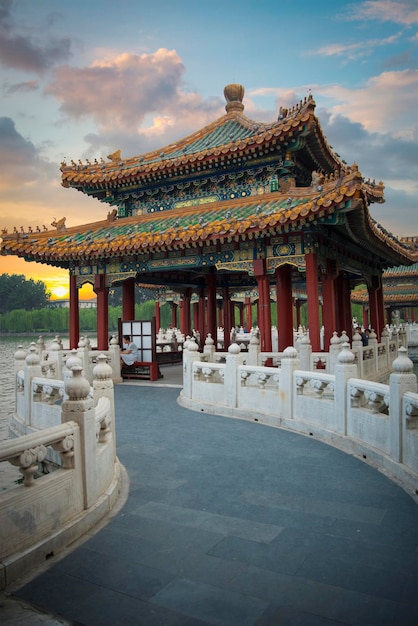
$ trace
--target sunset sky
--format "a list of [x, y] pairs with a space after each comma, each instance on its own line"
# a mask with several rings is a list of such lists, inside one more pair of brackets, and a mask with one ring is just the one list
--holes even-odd
[[[331, 145], [347, 163], [357, 162], [364, 177], [384, 181], [386, 203], [370, 207], [373, 218], [396, 235], [418, 235], [418, 0], [331, 1], [229, 0], [200, 2], [196, 0], [71, 0], [0, 0], [0, 228], [49, 226], [54, 219], [65, 216], [67, 227], [106, 218], [108, 206], [73, 190], [61, 188], [59, 163], [104, 157], [120, 148], [123, 158], [138, 155], [184, 137], [225, 113], [224, 86], [235, 81], [245, 86], [245, 115], [257, 121], [275, 121], [280, 106], [292, 106], [311, 92], [317, 104], [316, 113]], [[0, 257], [0, 273], [17, 273], [45, 281], [56, 297], [67, 297], [68, 273], [12, 257]], [[91, 292], [81, 292], [80, 297], [91, 297]]]

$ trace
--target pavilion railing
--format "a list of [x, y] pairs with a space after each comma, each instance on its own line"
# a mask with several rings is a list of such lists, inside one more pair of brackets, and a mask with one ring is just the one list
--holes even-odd
[[9, 475], [9, 483], [4, 485], [0, 494], [0, 589], [5, 587], [32, 568], [58, 552], [84, 534], [109, 512], [115, 503], [120, 491], [121, 469], [116, 456], [114, 399], [112, 371], [104, 354], [97, 355], [92, 384], [83, 376], [83, 369], [79, 362], [73, 364], [64, 381], [42, 377], [41, 359], [33, 348], [27, 356], [23, 367], [16, 372], [18, 407], [22, 429], [27, 433], [0, 443], [0, 462], [3, 467], [11, 465], [19, 469], [21, 480], [12, 468], [2, 471], [2, 477]]
[[[207, 353], [198, 353], [196, 344], [186, 341], [183, 359], [183, 388], [178, 400], [181, 405], [196, 410], [260, 422], [271, 426], [287, 428], [319, 438], [371, 462], [401, 482], [409, 492], [418, 494], [418, 398], [417, 379], [413, 371], [413, 364], [403, 346], [399, 347], [397, 357], [393, 362], [388, 384], [359, 377], [355, 353], [346, 342], [340, 346], [333, 374], [321, 369], [306, 370], [301, 367], [301, 356], [294, 347], [288, 347], [281, 356], [280, 367], [265, 367], [248, 363], [248, 353], [242, 353], [237, 344], [232, 344], [223, 362], [210, 362]], [[372, 360], [377, 363], [388, 355], [386, 351]]]

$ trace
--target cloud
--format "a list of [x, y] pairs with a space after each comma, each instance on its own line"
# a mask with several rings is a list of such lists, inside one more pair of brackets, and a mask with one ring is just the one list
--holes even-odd
[[418, 160], [418, 144], [416, 139], [399, 139], [388, 133], [378, 133], [368, 132], [362, 123], [354, 122], [341, 115], [332, 115], [330, 111], [320, 109], [317, 112], [323, 131], [332, 146], [348, 164], [357, 163], [364, 177], [382, 181], [385, 185], [385, 197], [386, 201], [384, 205], [372, 204], [369, 210], [375, 219], [398, 236], [406, 235], [410, 231], [411, 225], [416, 223], [416, 199], [418, 192], [418, 182], [416, 178], [416, 164]]
[[315, 95], [320, 94], [333, 101], [330, 107], [333, 115], [343, 115], [353, 122], [361, 123], [369, 132], [388, 133], [395, 136], [411, 139], [417, 130], [416, 105], [418, 98], [418, 69], [407, 69], [409, 70], [384, 72], [377, 76], [371, 78], [362, 86], [356, 89], [350, 89], [337, 85], [323, 86], [319, 85], [312, 89]]
[[37, 158], [37, 152], [34, 145], [29, 141], [24, 139], [17, 131], [14, 121], [8, 117], [0, 117], [0, 166], [2, 173], [12, 171], [17, 167], [29, 167]]
[[32, 24], [27, 27], [23, 25], [15, 26], [12, 14], [13, 0], [2, 0], [0, 8], [0, 64], [8, 68], [32, 72], [40, 74], [57, 63], [61, 63], [69, 58], [71, 49], [71, 40], [67, 37], [58, 39], [49, 35], [45, 26], [37, 27]]
[[306, 54], [329, 57], [334, 56], [344, 57], [344, 60], [354, 60], [371, 54], [376, 48], [397, 43], [402, 33], [397, 33], [397, 34], [381, 39], [371, 39], [353, 43], [345, 44], [340, 42], [328, 44], [315, 50], [311, 50]]
[[185, 67], [176, 52], [162, 48], [151, 54], [120, 54], [83, 68], [60, 66], [54, 71], [52, 80], [46, 88], [46, 93], [60, 101], [60, 112], [70, 120], [92, 119], [98, 125], [98, 131], [88, 134], [85, 138], [91, 149], [112, 149], [121, 148], [124, 153], [131, 156], [164, 146], [202, 127], [224, 112], [221, 100], [217, 98], [204, 99], [198, 94], [184, 90], [182, 82]]
[[27, 93], [39, 90], [39, 82], [36, 80], [30, 80], [32, 81], [27, 81], [10, 85], [3, 85], [3, 90], [6, 95], [11, 95], [17, 93]]
[[403, 1], [387, 0], [371, 0], [361, 3], [357, 3], [349, 6], [346, 14], [344, 15], [345, 19], [358, 21], [365, 20], [371, 20], [385, 22], [391, 22], [408, 26], [418, 23], [418, 9], [416, 4], [416, 0]]
[[177, 97], [178, 84], [185, 69], [176, 52], [160, 49], [154, 53], [141, 55], [129, 54], [122, 54], [109, 61], [94, 64], [84, 68], [61, 66], [55, 70], [53, 79], [46, 89], [46, 93], [54, 96], [61, 104], [60, 111], [70, 118], [78, 119], [90, 115], [102, 128], [125, 127], [137, 128], [143, 123], [145, 116], [152, 112], [166, 110]]

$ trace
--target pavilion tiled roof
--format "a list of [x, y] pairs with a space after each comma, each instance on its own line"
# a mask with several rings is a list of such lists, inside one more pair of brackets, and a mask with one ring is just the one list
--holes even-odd
[[121, 159], [120, 150], [109, 156], [110, 162], [61, 164], [62, 184], [111, 203], [121, 194], [137, 189], [144, 189], [213, 174], [223, 168], [227, 171], [246, 167], [251, 161], [268, 162], [269, 154], [284, 154], [292, 141], [300, 141], [303, 149], [296, 151], [308, 172], [321, 172], [321, 184], [314, 182], [308, 187], [289, 184], [276, 191], [240, 197], [202, 203], [199, 198], [189, 200], [189, 206], [116, 219], [116, 209], [108, 214], [108, 220], [74, 227], [65, 227], [65, 218], [58, 221], [56, 230], [44, 232], [15, 232], [10, 234], [3, 230], [0, 254], [16, 255], [31, 260], [67, 267], [72, 263], [90, 263], [95, 260], [136, 255], [250, 239], [260, 234], [274, 235], [303, 229], [307, 225], [320, 222], [338, 228], [357, 245], [373, 252], [383, 265], [408, 265], [418, 258], [417, 248], [401, 242], [376, 223], [369, 214], [368, 204], [385, 200], [383, 182], [366, 181], [355, 165], [348, 167], [328, 144], [314, 111], [316, 105], [311, 95], [290, 110], [281, 109], [277, 120], [271, 123], [256, 123], [243, 114], [243, 89], [239, 84], [225, 87], [226, 114], [188, 137], [159, 150], [128, 159]]
[[160, 181], [166, 178], [171, 179], [188, 174], [210, 172], [221, 165], [251, 160], [266, 154], [280, 144], [285, 148], [286, 144], [299, 136], [303, 136], [308, 145], [307, 152], [314, 168], [327, 173], [343, 168], [344, 164], [328, 143], [323, 133], [319, 122], [314, 113], [316, 104], [311, 95], [290, 110], [281, 109], [278, 120], [270, 123], [256, 122], [243, 115], [243, 106], [234, 92], [232, 96], [228, 91], [241, 87], [235, 84], [225, 87], [225, 95], [228, 101], [226, 114], [198, 131], [179, 141], [160, 149], [133, 158], [121, 159], [120, 149], [108, 156], [109, 162], [72, 161], [69, 166], [65, 161], [61, 165], [63, 187], [71, 187], [106, 201], [101, 192], [148, 185], [154, 181]]
[[[193, 246], [197, 247], [221, 242], [252, 238], [261, 231], [273, 235], [301, 229], [304, 225], [329, 218], [334, 214], [341, 214], [343, 220], [349, 204], [353, 202], [363, 209], [362, 235], [378, 250], [380, 246], [385, 249], [389, 246], [396, 261], [402, 258], [405, 264], [413, 261], [412, 252], [374, 222], [364, 208], [364, 198], [367, 188], [358, 169], [354, 166], [351, 171], [338, 180], [331, 178], [325, 182], [320, 191], [314, 187], [288, 189], [285, 194], [281, 191], [201, 205], [120, 219], [111, 222], [107, 220], [75, 227], [40, 233], [23, 233], [4, 234], [1, 253], [15, 255], [31, 260], [66, 266], [72, 261], [90, 261], [128, 255], [176, 249]], [[354, 223], [362, 223], [356, 219]]]

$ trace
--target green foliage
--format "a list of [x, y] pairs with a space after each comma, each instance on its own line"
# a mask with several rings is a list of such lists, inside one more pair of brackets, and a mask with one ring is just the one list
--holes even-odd
[[[69, 332], [69, 308], [44, 308], [35, 310], [18, 309], [5, 313], [0, 313], [0, 332], [6, 333], [45, 332], [54, 332], [64, 334]], [[79, 309], [80, 328], [81, 332], [95, 333], [97, 326], [97, 309], [93, 308], [85, 309]], [[155, 316], [155, 301], [151, 300], [135, 306], [136, 319], [150, 319]], [[122, 316], [122, 306], [110, 306], [108, 313], [108, 325], [109, 333], [118, 330], [118, 321]], [[171, 309], [168, 303], [161, 306], [161, 324], [166, 329], [171, 323]]]
[[23, 275], [11, 274], [0, 274], [0, 313], [4, 314], [12, 311], [21, 310], [29, 311], [42, 308], [46, 306], [49, 300], [49, 293], [47, 292], [45, 283], [31, 279], [27, 280]]

